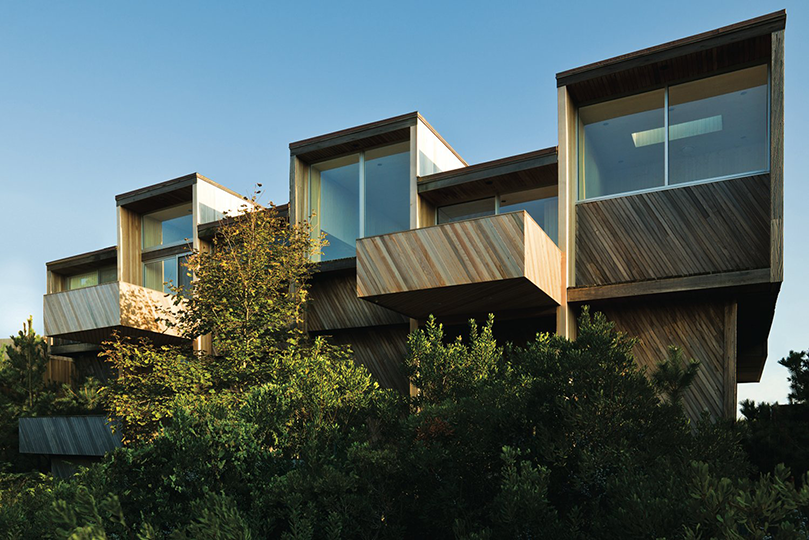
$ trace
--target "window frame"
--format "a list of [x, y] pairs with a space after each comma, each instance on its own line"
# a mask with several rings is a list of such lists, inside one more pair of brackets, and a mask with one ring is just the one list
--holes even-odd
[[[677, 85], [708, 79], [725, 74], [765, 65], [767, 66], [766, 137], [766, 147], [771, 150], [772, 125], [771, 120], [772, 85], [772, 67], [769, 62], [750, 65], [715, 73], [705, 77], [699, 77], [681, 80], [658, 88], [645, 89], [626, 96], [619, 96], [612, 99], [618, 99], [641, 94], [657, 89], [664, 88], [664, 184], [660, 186], [582, 199], [580, 190], [581, 184], [579, 177], [580, 139], [580, 117], [579, 112], [582, 106], [576, 106], [575, 123], [575, 158], [574, 175], [576, 190], [575, 205], [679, 188], [724, 181], [771, 173], [771, 151], [766, 153], [767, 162], [765, 169], [758, 170], [673, 184], [669, 182], [669, 135], [669, 88]], [[612, 101], [610, 98], [597, 103]], [[583, 107], [596, 103], [586, 103]]]
[[[408, 149], [397, 154], [408, 154], [409, 159], [411, 159], [412, 148], [409, 140], [376, 145], [307, 164], [306, 179], [306, 203], [307, 215], [311, 216], [313, 212], [312, 197], [312, 168], [322, 163], [344, 157], [356, 155], [358, 168], [358, 235], [354, 242], [354, 248], [356, 253], [356, 241], [367, 237], [365, 233], [366, 223], [366, 153], [381, 148], [402, 145], [408, 145]], [[351, 257], [345, 257], [333, 259], [324, 259], [322, 254], [315, 256], [315, 262], [323, 262], [343, 259]], [[322, 232], [321, 216], [317, 216], [318, 227]], [[412, 186], [408, 186], [408, 190], [412, 191]], [[406, 201], [407, 205], [410, 206], [410, 201]], [[392, 231], [388, 234], [402, 231]], [[409, 222], [408, 227], [413, 225]], [[412, 221], [408, 217], [408, 222]]]

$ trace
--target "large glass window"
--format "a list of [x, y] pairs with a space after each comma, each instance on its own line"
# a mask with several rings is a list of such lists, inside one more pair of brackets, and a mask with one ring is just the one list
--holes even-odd
[[767, 105], [768, 99], [767, 66], [763, 65], [671, 87], [669, 93], [669, 183], [674, 184], [723, 177], [768, 169]]
[[187, 261], [188, 253], [157, 259], [143, 263], [143, 280], [144, 286], [151, 289], [168, 293], [172, 292], [169, 286], [184, 286], [186, 294], [190, 292], [191, 280], [191, 275], [187, 267]]
[[580, 198], [585, 199], [650, 188], [664, 185], [664, 124], [665, 90], [656, 91], [584, 107], [579, 110], [579, 188]]
[[146, 249], [188, 243], [193, 236], [193, 226], [192, 207], [191, 202], [146, 214], [142, 216], [142, 248]]
[[356, 256], [356, 238], [393, 232], [409, 228], [409, 182], [410, 176], [409, 143], [400, 143], [370, 150], [315, 164], [310, 167], [310, 211], [314, 214], [312, 221], [313, 231], [317, 234], [323, 233], [329, 244], [323, 248], [322, 260], [331, 260]]
[[112, 282], [117, 280], [117, 267], [113, 265], [79, 274], [72, 275], [67, 277], [67, 290], [73, 290], [93, 286], [105, 283]]
[[769, 167], [768, 118], [768, 69], [766, 64], [669, 87], [655, 91], [579, 108], [578, 148], [579, 200], [588, 199], [671, 185], [765, 172]]
[[383, 147], [365, 152], [365, 222], [362, 236], [366, 237], [409, 229], [409, 169], [410, 165], [409, 152], [409, 142]]

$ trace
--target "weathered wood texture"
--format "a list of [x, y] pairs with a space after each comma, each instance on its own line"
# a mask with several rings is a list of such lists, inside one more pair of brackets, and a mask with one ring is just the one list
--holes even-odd
[[559, 249], [525, 211], [520, 211], [362, 239], [357, 242], [357, 290], [359, 296], [414, 318], [423, 318], [430, 314], [447, 315], [491, 309], [493, 305], [500, 309], [515, 309], [546, 305], [559, 305], [561, 297], [561, 257]]
[[770, 231], [769, 218], [770, 182], [768, 174], [577, 204], [576, 210], [576, 287], [582, 287], [765, 268], [770, 265]]
[[118, 234], [117, 269], [118, 281], [140, 285], [142, 281], [141, 250], [141, 218], [139, 214], [124, 207], [118, 206]]
[[163, 310], [173, 309], [171, 299], [163, 293], [128, 283], [115, 282], [58, 293], [44, 295], [44, 323], [46, 335], [66, 338], [89, 343], [99, 343], [110, 338], [114, 329], [123, 334], [137, 337], [145, 335], [157, 340], [178, 340], [176, 331], [155, 320], [159, 316], [163, 316]]
[[403, 361], [407, 352], [407, 337], [410, 327], [406, 325], [391, 326], [368, 329], [336, 331], [332, 333], [331, 341], [337, 344], [350, 345], [356, 361], [367, 367], [382, 387], [396, 389], [404, 394], [409, 392], [409, 384], [402, 370]]
[[586, 302], [604, 299], [660, 294], [679, 293], [712, 289], [722, 289], [755, 286], [770, 289], [770, 277], [769, 268], [714, 274], [704, 274], [695, 276], [663, 279], [598, 286], [571, 288], [567, 290], [569, 302]]
[[[598, 307], [615, 325], [616, 329], [640, 339], [634, 350], [635, 358], [640, 366], [647, 368], [649, 374], [655, 369], [656, 363], [667, 357], [668, 347], [672, 345], [682, 348], [684, 357], [688, 359], [694, 358], [702, 362], [697, 378], [685, 393], [684, 406], [690, 418], [697, 420], [704, 409], [714, 418], [733, 417], [735, 413], [735, 322], [726, 324], [726, 309], [731, 309], [726, 302], [710, 302], [690, 301], [686, 302], [663, 302], [625, 303]], [[728, 362], [734, 363], [726, 369], [733, 370], [733, 374], [725, 370]], [[731, 414], [729, 403], [733, 405]]]
[[308, 330], [317, 332], [329, 330], [356, 328], [375, 326], [408, 324], [408, 319], [401, 315], [371, 303], [362, 300], [357, 297], [357, 280], [355, 271], [346, 272], [332, 272], [316, 276], [312, 281], [311, 298], [307, 308], [306, 320]]
[[783, 247], [784, 165], [784, 30], [771, 34], [771, 109], [770, 113], [771, 123], [770, 154], [771, 206], [770, 214], [771, 246], [770, 261], [771, 281], [780, 283], [783, 279]]
[[102, 456], [106, 453], [122, 446], [120, 433], [113, 433], [108, 420], [103, 416], [74, 416], [64, 417], [19, 418], [19, 453], [68, 456]]
[[50, 356], [46, 371], [43, 375], [43, 379], [47, 382], [52, 382], [60, 384], [66, 384], [71, 385], [75, 382], [76, 372], [73, 360], [67, 357], [54, 356]]

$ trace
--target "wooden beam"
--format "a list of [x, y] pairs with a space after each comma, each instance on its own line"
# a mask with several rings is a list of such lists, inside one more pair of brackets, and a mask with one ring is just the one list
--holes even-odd
[[784, 146], [784, 31], [780, 30], [771, 34], [771, 128], [770, 146], [771, 220], [770, 227], [771, 239], [770, 261], [771, 281], [780, 283], [783, 279], [783, 226]]
[[553, 147], [524, 154], [509, 157], [430, 175], [419, 178], [418, 189], [420, 194], [436, 190], [507, 174], [528, 170], [556, 163], [557, 159], [556, 154], [557, 148]]
[[622, 71], [717, 47], [742, 40], [783, 30], [786, 23], [786, 11], [782, 10], [770, 14], [688, 37], [601, 61], [558, 73], [556, 79], [559, 87]]
[[289, 147], [291, 154], [295, 156], [312, 152], [335, 146], [353, 142], [398, 130], [408, 128], [415, 125], [419, 113], [414, 112], [403, 115], [327, 134], [312, 138], [290, 143]]
[[568, 301], [574, 303], [586, 302], [606, 299], [690, 291], [762, 284], [769, 283], [769, 269], [760, 269], [673, 278], [590, 287], [568, 288]]
[[737, 331], [738, 305], [734, 300], [725, 304], [724, 317], [724, 351], [723, 374], [723, 413], [726, 419], [735, 419], [737, 408]]

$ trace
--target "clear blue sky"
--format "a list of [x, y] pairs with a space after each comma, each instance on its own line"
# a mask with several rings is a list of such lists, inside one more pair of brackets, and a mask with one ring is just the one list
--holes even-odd
[[115, 194], [197, 171], [235, 190], [248, 194], [256, 182], [264, 183], [269, 198], [279, 204], [288, 201], [289, 142], [418, 109], [470, 164], [557, 144], [556, 72], [786, 8], [786, 274], [770, 339], [770, 358], [761, 384], [740, 386], [740, 398], [785, 401], [787, 391], [786, 372], [775, 363], [791, 349], [808, 349], [806, 280], [809, 188], [802, 172], [809, 169], [806, 92], [809, 55], [809, 3], [788, 1], [566, 2], [271, 2], [59, 2], [0, 0], [0, 273], [0, 337], [13, 333], [30, 313], [41, 332], [45, 262], [115, 244]]

